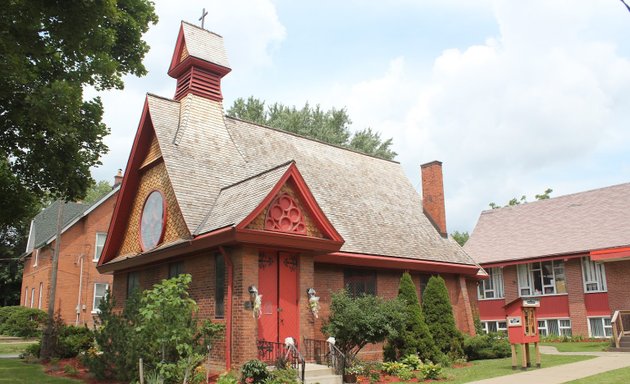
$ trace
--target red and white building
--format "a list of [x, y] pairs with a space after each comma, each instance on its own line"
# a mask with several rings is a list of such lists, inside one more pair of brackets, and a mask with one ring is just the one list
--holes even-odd
[[538, 327], [542, 336], [551, 334], [600, 338], [612, 336], [611, 318], [615, 311], [630, 310], [630, 183], [628, 183], [519, 205], [484, 211], [464, 248], [489, 273], [489, 279], [479, 283], [477, 296], [480, 318], [485, 331], [505, 330], [506, 326], [504, 305], [519, 297], [534, 297], [540, 299], [538, 314]]

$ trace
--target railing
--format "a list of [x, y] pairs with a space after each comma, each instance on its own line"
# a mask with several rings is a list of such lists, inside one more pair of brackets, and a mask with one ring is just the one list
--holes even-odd
[[612, 327], [613, 333], [613, 338], [616, 348], [620, 347], [621, 338], [625, 335], [630, 335], [630, 310], [618, 310], [615, 311], [611, 320]]
[[303, 384], [305, 377], [305, 360], [301, 353], [298, 350], [295, 345], [286, 345], [282, 343], [266, 341], [264, 340], [257, 340], [258, 359], [264, 362], [265, 364], [280, 367], [289, 364], [292, 368], [297, 370], [301, 381]]
[[305, 383], [305, 359], [294, 344], [287, 344], [286, 347], [287, 350], [285, 354], [285, 358], [291, 363], [292, 368], [297, 369], [301, 383]]
[[340, 375], [344, 374], [346, 363], [346, 357], [335, 345], [324, 340], [308, 339], [303, 339], [302, 348], [306, 361], [313, 362], [319, 364], [325, 364], [329, 367], [333, 368], [335, 374]]

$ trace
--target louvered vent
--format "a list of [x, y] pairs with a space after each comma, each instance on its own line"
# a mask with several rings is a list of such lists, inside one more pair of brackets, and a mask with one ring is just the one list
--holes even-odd
[[186, 96], [189, 93], [208, 98], [217, 101], [222, 101], [222, 96], [220, 86], [220, 75], [193, 66], [188, 71], [178, 78], [177, 83], [177, 87], [175, 95], [175, 100], [179, 100]]

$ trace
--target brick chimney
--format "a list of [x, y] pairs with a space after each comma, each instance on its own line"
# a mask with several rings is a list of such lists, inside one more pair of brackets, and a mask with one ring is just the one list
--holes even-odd
[[422, 189], [422, 195], [423, 211], [441, 235], [443, 237], [447, 237], [444, 194], [442, 167], [442, 162], [438, 161], [434, 161], [421, 165]]
[[121, 184], [123, 179], [122, 169], [118, 169], [117, 173], [114, 177], [114, 184], [112, 188], [112, 189]]

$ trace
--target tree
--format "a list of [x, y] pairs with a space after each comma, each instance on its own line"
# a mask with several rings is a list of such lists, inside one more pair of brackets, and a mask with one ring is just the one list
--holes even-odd
[[[527, 198], [524, 194], [518, 199], [515, 197], [508, 201], [508, 203], [503, 207], [513, 206], [527, 203]], [[542, 194], [536, 194], [535, 197], [536, 200], [542, 200], [549, 199], [550, 195], [554, 190], [548, 187]], [[489, 205], [491, 209], [498, 209], [502, 207], [493, 202], [492, 201]]]
[[432, 276], [429, 280], [423, 295], [422, 308], [426, 322], [437, 346], [442, 352], [452, 358], [459, 358], [464, 356], [463, 351], [463, 336], [456, 326], [451, 303], [444, 279], [440, 276]]
[[462, 232], [456, 231], [454, 231], [451, 235], [456, 242], [461, 246], [463, 247], [468, 240], [469, 238], [469, 233], [466, 231]]
[[230, 116], [294, 133], [319, 140], [328, 143], [353, 149], [374, 156], [390, 160], [397, 155], [391, 148], [393, 143], [392, 139], [382, 140], [379, 133], [367, 128], [357, 132], [352, 135], [349, 128], [351, 120], [346, 110], [333, 108], [324, 112], [319, 105], [311, 107], [307, 102], [303, 108], [298, 109], [294, 106], [290, 107], [276, 102], [266, 107], [265, 102], [251, 96], [246, 100], [239, 97], [226, 112]]
[[112, 186], [106, 180], [102, 180], [98, 182], [91, 185], [88, 189], [86, 193], [86, 197], [81, 201], [85, 204], [93, 204], [101, 198], [112, 191]]
[[441, 361], [443, 357], [441, 352], [437, 348], [432, 336], [426, 323], [420, 306], [415, 286], [409, 273], [405, 272], [401, 277], [398, 294], [398, 299], [403, 307], [404, 320], [394, 336], [388, 338], [384, 351], [385, 358], [391, 361], [396, 361], [408, 355], [417, 355], [423, 360], [430, 360], [434, 362]]
[[401, 328], [403, 309], [398, 300], [386, 301], [379, 297], [371, 295], [365, 295], [355, 298], [350, 297], [346, 290], [333, 293], [330, 308], [330, 318], [323, 324], [322, 333], [335, 337], [337, 346], [350, 361], [354, 360], [359, 351], [367, 344], [380, 342], [396, 334], [396, 330]]
[[[153, 3], [147, 0], [118, 0], [120, 1], [83, 2], [31, 1], [7, 1], [0, 9], [0, 45], [2, 53], [0, 57], [0, 189], [2, 193], [2, 204], [16, 210], [43, 197], [47, 192], [54, 198], [73, 200], [82, 198], [91, 182], [89, 167], [99, 164], [99, 157], [108, 151], [102, 138], [110, 131], [102, 122], [103, 107], [99, 98], [83, 100], [84, 86], [92, 86], [99, 90], [123, 87], [122, 76], [128, 74], [141, 76], [147, 73], [142, 61], [149, 48], [142, 38], [150, 23], [157, 23]], [[24, 217], [25, 213], [0, 209], [0, 227], [14, 225], [14, 217]]]

